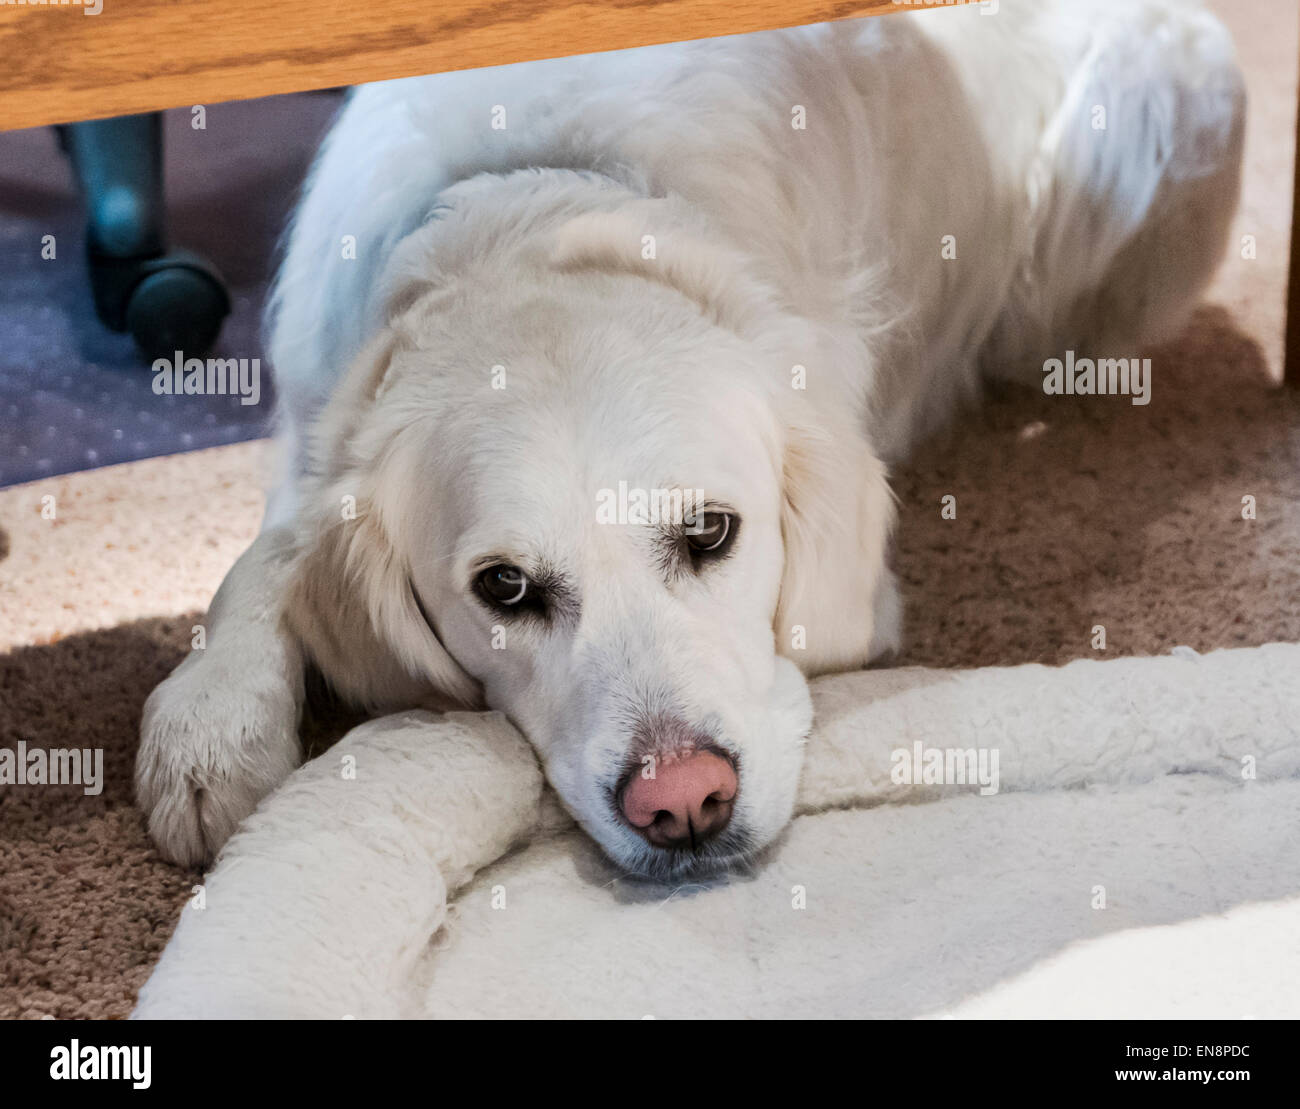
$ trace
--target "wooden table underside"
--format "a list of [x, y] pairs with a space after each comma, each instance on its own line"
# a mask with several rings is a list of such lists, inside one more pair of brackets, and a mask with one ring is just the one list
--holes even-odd
[[[648, 45], [942, 5], [944, 0], [921, 3], [874, 0], [483, 0], [89, 0], [56, 0], [52, 7], [0, 2], [0, 130], [358, 83], [405, 76]], [[100, 15], [89, 15], [82, 4], [102, 3]]]

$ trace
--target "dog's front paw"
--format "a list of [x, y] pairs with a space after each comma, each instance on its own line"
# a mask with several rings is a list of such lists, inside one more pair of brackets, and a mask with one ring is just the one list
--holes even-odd
[[181, 865], [196, 866], [210, 861], [240, 823], [267, 793], [280, 784], [302, 761], [298, 729], [298, 698], [292, 684], [281, 674], [259, 669], [247, 660], [232, 666], [225, 660], [193, 654], [153, 691], [144, 707], [135, 773], [137, 801], [147, 818], [150, 835], [164, 857]]

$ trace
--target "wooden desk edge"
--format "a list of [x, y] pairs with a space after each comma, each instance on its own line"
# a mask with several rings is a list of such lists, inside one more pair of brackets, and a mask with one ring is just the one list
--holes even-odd
[[[30, 7], [0, 1], [0, 130], [28, 127], [323, 88], [451, 70], [483, 67], [970, 2], [977, 0], [737, 0], [639, 0], [634, 4], [587, 0], [487, 4], [458, 0], [386, 0], [363, 10], [350, 0], [224, 0], [220, 3], [166, 0], [102, 0], [103, 12], [92, 18], [79, 6]], [[56, 0], [72, 6], [89, 0]]]

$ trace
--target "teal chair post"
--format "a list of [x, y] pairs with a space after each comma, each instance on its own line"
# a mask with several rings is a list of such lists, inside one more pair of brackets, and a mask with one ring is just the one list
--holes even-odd
[[160, 112], [66, 125], [59, 132], [87, 206], [86, 242], [90, 281], [97, 316], [110, 330], [131, 332], [144, 358], [172, 357], [177, 350], [187, 357], [203, 356], [211, 348], [230, 309], [229, 297], [218, 273], [207, 261], [189, 252], [169, 248], [166, 240], [162, 158], [163, 142]]

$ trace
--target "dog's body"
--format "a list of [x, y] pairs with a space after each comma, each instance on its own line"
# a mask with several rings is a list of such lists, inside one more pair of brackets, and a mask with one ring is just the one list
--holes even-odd
[[[207, 650], [194, 653], [149, 699], [137, 777], [153, 835], [171, 858], [201, 861], [296, 763], [304, 666], [312, 662], [344, 696], [377, 709], [451, 703], [500, 707], [529, 735], [565, 804], [617, 860], [663, 874], [732, 859], [768, 842], [788, 819], [809, 712], [803, 674], [858, 667], [899, 643], [899, 605], [886, 558], [892, 511], [884, 470], [991, 375], [1039, 382], [1045, 358], [1130, 352], [1176, 328], [1217, 264], [1236, 199], [1244, 103], [1230, 42], [1215, 20], [1177, 0], [1003, 0], [995, 12], [973, 7], [390, 83], [358, 89], [328, 140], [296, 219], [272, 312], [271, 351], [281, 395], [286, 464], [261, 535], [213, 600]], [[686, 521], [602, 520], [602, 497], [623, 489], [686, 491]]]

